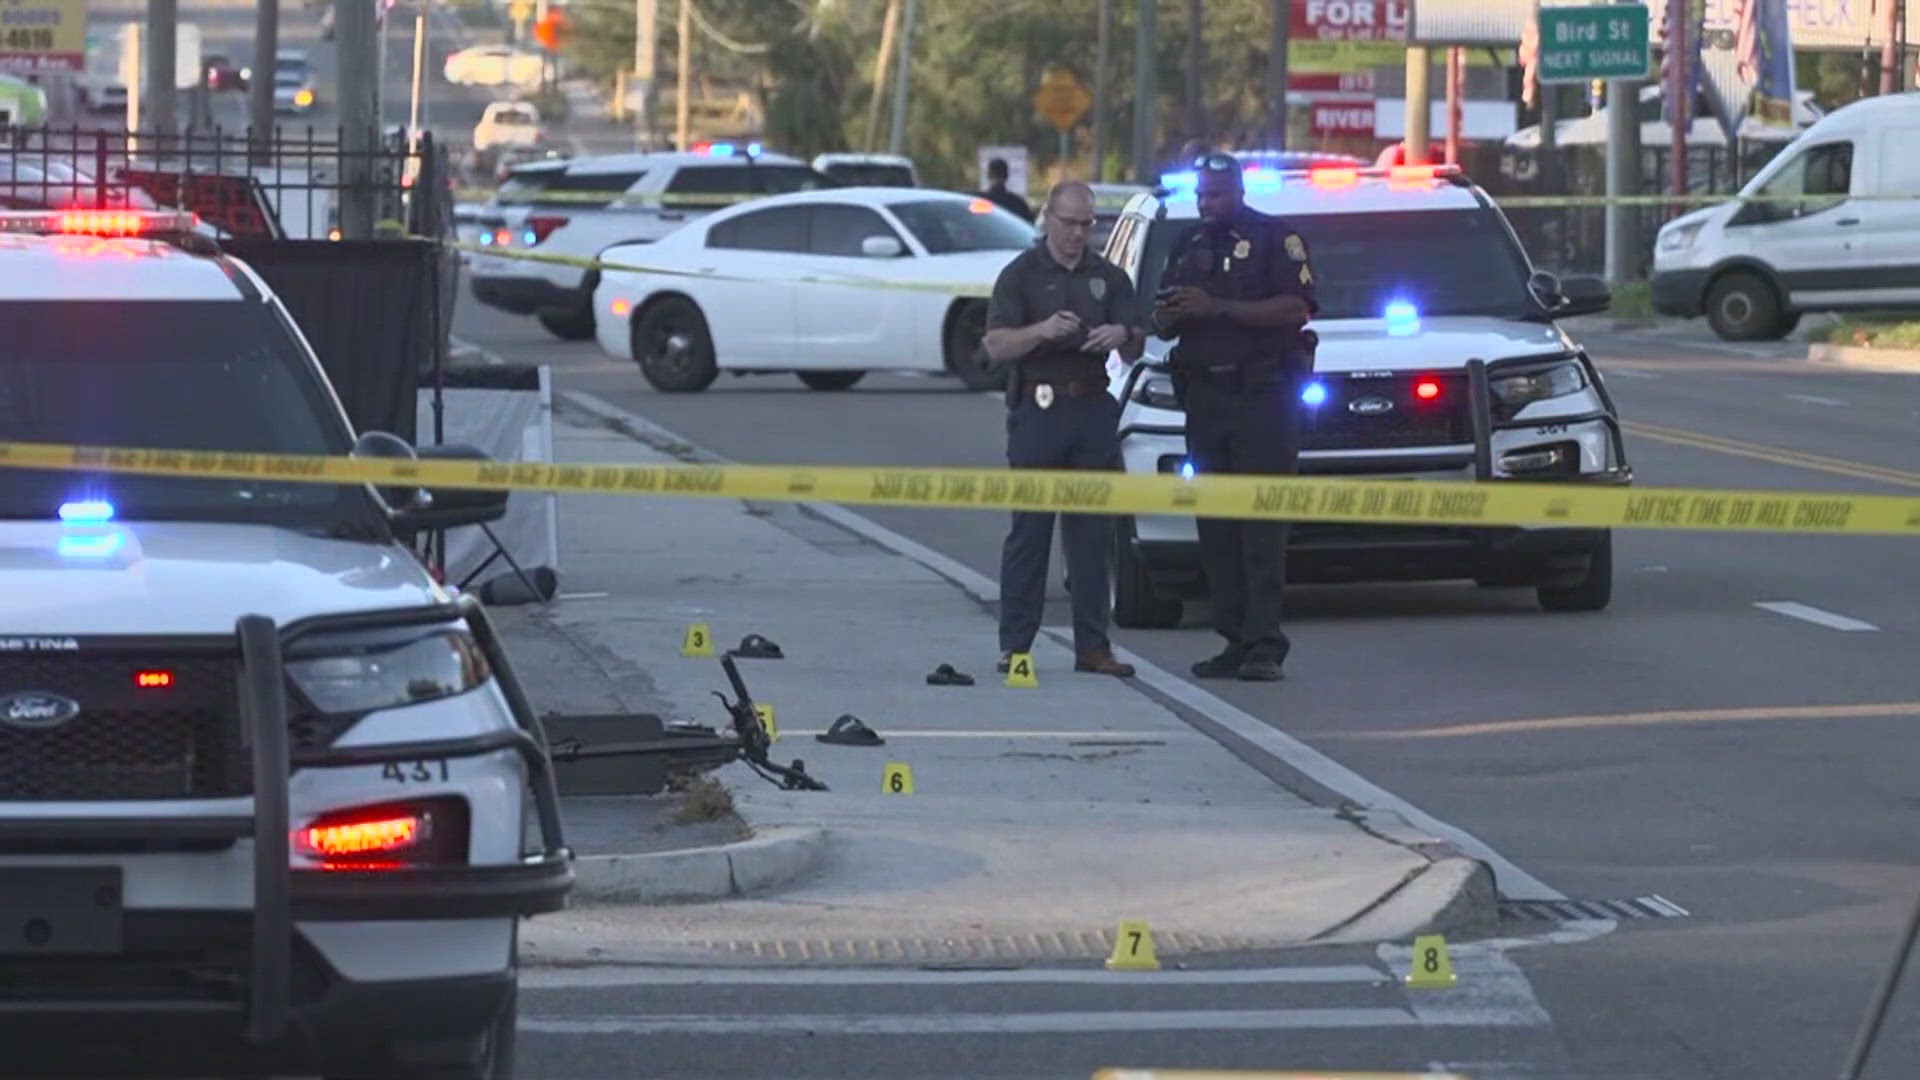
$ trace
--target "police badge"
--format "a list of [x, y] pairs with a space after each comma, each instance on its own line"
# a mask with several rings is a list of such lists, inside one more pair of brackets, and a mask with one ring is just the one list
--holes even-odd
[[1088, 284], [1089, 292], [1095, 300], [1103, 299], [1107, 286], [1104, 278], [1099, 277], [1095, 277], [1089, 280]]
[[1296, 234], [1289, 234], [1285, 242], [1285, 249], [1290, 258], [1299, 262], [1304, 262], [1308, 259], [1302, 239]]
[[1251, 246], [1249, 241], [1244, 239], [1240, 239], [1233, 250], [1233, 258], [1243, 260], [1248, 258], [1251, 252]]
[[1038, 407], [1044, 410], [1049, 409], [1054, 400], [1054, 388], [1050, 385], [1044, 383], [1035, 388], [1035, 401]]

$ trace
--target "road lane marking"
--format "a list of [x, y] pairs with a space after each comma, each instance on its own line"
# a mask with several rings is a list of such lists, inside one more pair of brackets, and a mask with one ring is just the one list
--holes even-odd
[[1832, 629], [1844, 631], [1874, 631], [1879, 629], [1875, 625], [1808, 605], [1791, 601], [1775, 601], [1771, 602], [1756, 602], [1754, 606], [1775, 613], [1813, 623]]
[[1616, 377], [1653, 380], [1662, 377], [1653, 371], [1640, 370], [1628, 367], [1616, 367], [1611, 364], [1601, 364], [1602, 375], [1609, 378]]
[[1331, 731], [1316, 733], [1319, 737], [1362, 740], [1409, 740], [1507, 734], [1522, 732], [1753, 721], [1920, 717], [1920, 701], [1828, 706], [1754, 707], [1705, 710], [1673, 710], [1605, 715], [1586, 715], [1487, 722], [1401, 730], [1357, 732]]
[[[1516, 899], [1565, 900], [1565, 895], [1517, 866], [1472, 834], [1443, 822], [1307, 745], [1129, 650], [1115, 648], [1121, 659], [1135, 666], [1137, 679], [1319, 784], [1363, 807], [1395, 812], [1409, 824], [1445, 840], [1492, 866], [1501, 895]], [[963, 564], [841, 506], [829, 503], [806, 503], [807, 509], [851, 532], [911, 560], [954, 583], [984, 606], [997, 605], [1001, 596], [998, 583]], [[654, 423], [582, 391], [560, 390], [556, 396], [607, 421], [622, 422], [635, 438], [689, 448], [697, 444]], [[1049, 635], [1070, 645], [1071, 635], [1049, 627]], [[706, 457], [723, 464], [726, 459], [703, 451]]]
[[1168, 969], [1151, 972], [1110, 971], [1098, 968], [1026, 968], [997, 970], [867, 969], [648, 968], [616, 967], [526, 970], [520, 974], [522, 989], [538, 989], [730, 985], [825, 987], [868, 986], [986, 986], [1015, 985], [1072, 986], [1235, 986], [1356, 984], [1369, 985], [1393, 983], [1394, 977], [1384, 969], [1355, 964], [1272, 968]]
[[1249, 1009], [1067, 1011], [1042, 1013], [811, 1014], [691, 1015], [575, 1015], [564, 1017], [521, 1017], [517, 1028], [522, 1032], [581, 1035], [676, 1035], [741, 1037], [847, 1036], [1033, 1035], [1120, 1032], [1334, 1030], [1421, 1027], [1502, 1027], [1503, 1015], [1470, 1013], [1464, 1023], [1446, 1015], [1429, 1024], [1408, 1011], [1391, 1008]]
[[1621, 426], [1629, 434], [1675, 444], [1774, 463], [1912, 488], [1920, 489], [1920, 474], [1866, 463], [1827, 457], [1689, 431], [1630, 421]]
[[1785, 394], [1788, 399], [1810, 404], [1839, 407], [1847, 407], [1848, 403], [1841, 400], [1813, 395], [1794, 393]]

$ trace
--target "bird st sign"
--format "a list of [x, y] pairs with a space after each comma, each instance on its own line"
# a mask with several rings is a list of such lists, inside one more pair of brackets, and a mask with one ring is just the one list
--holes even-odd
[[1072, 129], [1092, 104], [1092, 97], [1070, 70], [1056, 66], [1047, 68], [1033, 100], [1036, 111], [1063, 135]]
[[1646, 78], [1651, 64], [1649, 10], [1642, 4], [1608, 4], [1589, 6], [1544, 6], [1538, 9], [1538, 80], [1543, 83], [1582, 83], [1594, 80]]

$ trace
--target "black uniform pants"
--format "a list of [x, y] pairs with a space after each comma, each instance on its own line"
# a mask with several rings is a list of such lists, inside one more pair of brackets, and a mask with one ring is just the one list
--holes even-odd
[[[1012, 468], [1117, 470], [1120, 466], [1118, 431], [1119, 405], [1107, 392], [1100, 391], [1084, 396], [1057, 395], [1049, 408], [1041, 409], [1030, 396], [1009, 409], [1007, 459]], [[1000, 576], [1001, 597], [999, 641], [1002, 652], [1030, 652], [1043, 620], [1054, 513], [1016, 512], [1004, 543]], [[1110, 595], [1109, 574], [1114, 523], [1109, 515], [1060, 514], [1071, 594], [1076, 655], [1083, 657], [1109, 646]]]
[[[1281, 627], [1287, 532], [1286, 522], [1202, 518], [1197, 521], [1201, 560], [1209, 588], [1215, 628], [1227, 641], [1228, 647], [1282, 659], [1291, 646]], [[1196, 381], [1186, 392], [1186, 435], [1189, 458], [1199, 473], [1281, 475], [1295, 472], [1298, 455], [1297, 395], [1291, 379], [1238, 392]]]

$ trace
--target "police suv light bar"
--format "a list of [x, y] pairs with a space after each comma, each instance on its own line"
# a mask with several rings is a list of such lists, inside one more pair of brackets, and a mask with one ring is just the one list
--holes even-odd
[[57, 211], [0, 211], [0, 232], [50, 235], [133, 236], [186, 233], [194, 231], [200, 222], [198, 216], [192, 212], [115, 210], [61, 210]]
[[[1383, 167], [1319, 166], [1304, 169], [1280, 169], [1259, 165], [1248, 165], [1243, 170], [1243, 181], [1248, 191], [1277, 190], [1282, 180], [1305, 178], [1319, 188], [1340, 188], [1350, 186], [1365, 178], [1385, 178], [1395, 184], [1414, 183], [1459, 177], [1464, 174], [1458, 165], [1406, 165]], [[1182, 192], [1197, 189], [1198, 171], [1188, 170], [1160, 176], [1160, 188], [1170, 192]]]

